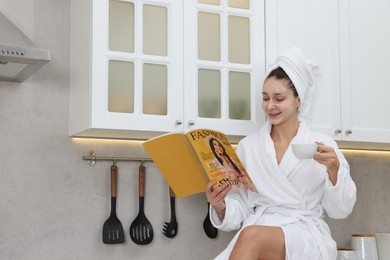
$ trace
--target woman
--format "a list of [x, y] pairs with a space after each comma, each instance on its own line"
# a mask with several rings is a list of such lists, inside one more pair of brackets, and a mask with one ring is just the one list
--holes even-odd
[[[313, 87], [313, 70], [317, 69], [303, 55], [299, 49], [293, 48], [281, 54], [276, 61], [277, 68], [270, 72], [264, 82], [262, 107], [267, 117], [266, 123], [259, 132], [248, 136], [241, 140], [237, 148], [237, 153], [260, 193], [232, 190], [226, 184], [213, 190], [211, 182], [207, 185], [206, 196], [210, 205], [210, 217], [214, 226], [225, 231], [240, 229], [229, 245], [216, 259], [304, 259], [336, 259], [337, 255], [336, 243], [331, 236], [329, 228], [323, 219], [324, 210], [332, 218], [346, 218], [351, 212], [356, 200], [356, 187], [350, 176], [349, 165], [333, 140], [328, 136], [311, 131], [307, 123], [310, 106], [310, 98]], [[292, 155], [291, 143], [314, 143], [318, 144], [317, 152], [313, 159], [301, 160]]]
[[209, 144], [215, 158], [210, 162], [209, 167], [212, 168], [221, 170], [224, 174], [224, 180], [228, 180], [226, 182], [237, 187], [238, 188], [249, 190], [256, 191], [256, 189], [247, 174], [243, 171], [240, 168], [234, 159], [229, 156], [221, 142], [214, 138], [209, 138]]
[[209, 145], [217, 161], [217, 163], [214, 159], [212, 162], [213, 166], [217, 168], [219, 167], [219, 165], [227, 169], [227, 170], [234, 175], [229, 177], [233, 177], [233, 179], [240, 177], [242, 177], [242, 175], [241, 171], [236, 164], [229, 156], [226, 152], [224, 147], [218, 140], [214, 138], [210, 138], [209, 143]]

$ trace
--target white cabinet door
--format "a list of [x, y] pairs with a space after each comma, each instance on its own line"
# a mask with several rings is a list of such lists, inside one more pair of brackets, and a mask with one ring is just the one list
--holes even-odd
[[306, 57], [319, 66], [320, 72], [316, 79], [315, 91], [312, 108], [311, 123], [313, 130], [327, 134], [338, 140], [341, 136], [336, 129], [341, 129], [340, 98], [340, 78], [339, 55], [338, 18], [338, 0], [318, 0], [314, 1], [308, 0], [266, 0], [266, 46], [267, 54], [266, 59], [268, 67], [272, 66], [278, 53], [294, 46], [301, 48]]
[[176, 124], [176, 120], [183, 118], [183, 77], [183, 36], [183, 6], [181, 0], [163, 1], [121, 1], [111, 0], [107, 1], [93, 0], [85, 1], [71, 0], [71, 54], [70, 107], [70, 135], [92, 137], [147, 138], [164, 132], [182, 130], [182, 125]]
[[257, 0], [235, 1], [220, 1], [200, 0], [198, 1], [184, 1], [185, 13], [185, 31], [184, 35], [185, 57], [184, 121], [188, 127], [217, 129], [228, 134], [241, 136], [249, 134], [258, 130], [264, 122], [264, 115], [261, 108], [261, 89], [265, 74], [264, 13], [264, 1]]
[[[272, 64], [278, 52], [293, 46], [299, 46], [307, 57], [320, 66], [320, 74], [317, 80], [315, 95], [312, 110], [312, 130], [328, 134], [338, 141], [353, 141], [358, 147], [365, 146], [359, 142], [371, 143], [390, 143], [390, 116], [386, 115], [390, 107], [388, 99], [390, 91], [386, 78], [390, 56], [390, 15], [390, 2], [381, 0], [369, 1], [358, 0], [351, 1], [323, 0], [319, 1], [301, 0], [267, 0], [266, 5], [266, 33], [267, 65]], [[351, 142], [342, 142], [343, 147], [353, 146]]]
[[212, 128], [224, 132], [235, 140], [257, 130], [263, 122], [263, 118], [260, 106], [260, 88], [265, 74], [264, 63], [264, 1], [254, 0], [233, 1], [193, 0], [189, 1], [175, 0], [150, 0], [146, 1], [96, 0], [83, 1], [71, 0], [71, 63], [70, 96], [70, 136], [146, 139], [166, 132], [177, 131], [186, 131], [192, 128]]
[[378, 0], [367, 1], [361, 0], [340, 1], [341, 79], [341, 86], [342, 96], [341, 103], [342, 109], [343, 135], [343, 139], [349, 141], [357, 141], [390, 143], [390, 104], [389, 100], [390, 94], [390, 84], [388, 78], [389, 73], [390, 47], [390, 1]]

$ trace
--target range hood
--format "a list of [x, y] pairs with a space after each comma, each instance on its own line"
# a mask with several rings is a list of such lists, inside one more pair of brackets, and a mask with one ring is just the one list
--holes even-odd
[[0, 81], [22, 82], [38, 70], [50, 60], [50, 50], [44, 49], [36, 48], [30, 39], [13, 23], [0, 11]]

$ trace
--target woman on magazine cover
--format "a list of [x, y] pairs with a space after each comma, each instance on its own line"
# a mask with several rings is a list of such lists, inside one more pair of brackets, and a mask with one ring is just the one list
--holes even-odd
[[[239, 230], [228, 246], [216, 259], [270, 259], [313, 260], [318, 259], [331, 260], [337, 257], [336, 243], [331, 236], [329, 228], [323, 218], [325, 211], [329, 217], [338, 219], [347, 217], [351, 212], [356, 200], [356, 187], [351, 177], [348, 163], [332, 138], [323, 134], [312, 132], [308, 124], [308, 119], [310, 112], [310, 101], [313, 90], [314, 71], [318, 68], [307, 60], [298, 48], [292, 48], [281, 54], [276, 60], [276, 68], [270, 72], [264, 82], [262, 107], [267, 118], [265, 125], [258, 132], [248, 136], [239, 142], [236, 152], [260, 193], [232, 190], [226, 184], [213, 190], [213, 182], [207, 185], [206, 196], [210, 205], [210, 217], [214, 226], [224, 231]], [[318, 144], [317, 152], [312, 159], [300, 160], [292, 154], [291, 143], [314, 143]]]
[[235, 186], [244, 189], [248, 189], [253, 190], [253, 185], [249, 179], [248, 181], [248, 177], [246, 173], [240, 169], [236, 161], [227, 154], [225, 148], [221, 142], [215, 138], [209, 138], [209, 145], [212, 151], [215, 158], [210, 162], [210, 167], [216, 168], [224, 171], [225, 178], [228, 179], [230, 184], [233, 182]]
[[210, 138], [209, 141], [209, 145], [216, 159], [212, 161], [212, 165], [217, 168], [222, 168], [222, 167], [228, 170], [232, 173], [232, 178], [237, 178], [242, 176], [242, 172], [241, 171], [235, 162], [230, 157], [226, 152], [225, 148], [224, 147], [218, 140], [214, 138]]

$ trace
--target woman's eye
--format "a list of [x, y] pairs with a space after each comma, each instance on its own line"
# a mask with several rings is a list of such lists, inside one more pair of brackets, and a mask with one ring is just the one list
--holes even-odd
[[285, 99], [276, 99], [277, 102], [281, 102]]

